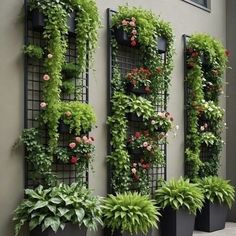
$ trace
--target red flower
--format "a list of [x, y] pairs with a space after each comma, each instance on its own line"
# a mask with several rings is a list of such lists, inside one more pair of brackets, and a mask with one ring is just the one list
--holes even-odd
[[225, 54], [228, 58], [230, 55], [230, 51], [229, 50], [225, 50]]
[[192, 52], [191, 56], [193, 57], [197, 57], [199, 55], [198, 52]]
[[140, 138], [141, 136], [141, 132], [135, 132], [135, 135], [134, 135], [136, 139]]
[[70, 160], [70, 163], [75, 165], [77, 163], [78, 159], [76, 156], [72, 156]]
[[137, 41], [136, 40], [132, 40], [134, 41], [131, 41], [131, 46], [134, 47], [137, 45]]

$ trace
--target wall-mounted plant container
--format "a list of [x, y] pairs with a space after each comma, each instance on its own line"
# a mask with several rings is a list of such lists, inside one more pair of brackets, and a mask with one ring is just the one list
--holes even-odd
[[74, 236], [78, 236], [78, 235], [82, 236], [86, 236], [86, 231], [87, 231], [85, 227], [84, 226], [80, 227], [78, 225], [74, 225], [70, 223], [67, 223], [65, 229], [63, 230], [59, 229], [56, 233], [50, 228], [49, 228], [42, 232], [42, 231], [41, 227], [37, 227], [33, 230], [31, 231], [30, 236], [69, 236], [67, 235]]
[[201, 211], [197, 213], [195, 224], [195, 229], [198, 230], [208, 232], [212, 232], [218, 230], [224, 229], [227, 215], [228, 208], [227, 207], [225, 204], [213, 203], [206, 201]]
[[126, 115], [128, 120], [130, 121], [137, 122], [142, 122], [143, 121], [143, 117], [141, 116], [139, 116], [135, 113], [127, 113]]
[[68, 17], [68, 22], [67, 20], [68, 24], [68, 29], [69, 27], [68, 32], [71, 33], [75, 33], [75, 16], [76, 14], [73, 10], [73, 13], [72, 11]]
[[135, 149], [129, 148], [128, 149], [128, 153], [135, 159], [139, 159], [144, 156], [144, 153], [142, 148]]
[[116, 40], [118, 44], [126, 46], [130, 46], [130, 42], [128, 34], [123, 28], [114, 28], [114, 35]]
[[161, 54], [166, 52], [167, 45], [167, 41], [166, 38], [162, 37], [158, 37], [157, 40], [157, 48], [159, 53], [161, 53]]
[[174, 210], [174, 209], [170, 207], [166, 207], [161, 214], [162, 216], [160, 221], [160, 225], [161, 235], [164, 236], [192, 236], [194, 228], [194, 225], [195, 215], [191, 214], [186, 210], [184, 209]]
[[131, 84], [127, 84], [126, 91], [129, 93], [133, 93], [137, 95], [143, 95], [150, 94], [151, 92], [150, 88], [148, 87], [142, 86], [137, 88], [135, 87]]
[[33, 9], [31, 13], [32, 21], [32, 28], [35, 30], [42, 30], [45, 25], [44, 20], [44, 16], [38, 9], [34, 9], [34, 11]]
[[61, 118], [59, 121], [58, 129], [60, 133], [64, 133], [68, 134], [69, 132], [69, 125], [65, 124], [63, 120]]

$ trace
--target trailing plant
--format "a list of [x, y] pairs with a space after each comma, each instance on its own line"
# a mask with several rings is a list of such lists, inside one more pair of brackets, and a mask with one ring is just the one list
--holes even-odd
[[198, 179], [197, 182], [202, 191], [205, 198], [205, 202], [207, 200], [213, 203], [227, 204], [230, 208], [235, 200], [235, 188], [230, 184], [228, 180], [225, 180], [215, 176], [209, 176], [202, 179]]
[[121, 230], [122, 233], [127, 232], [132, 234], [141, 232], [147, 234], [150, 229], [154, 227], [157, 228], [157, 223], [159, 220], [160, 213], [158, 211], [155, 205], [153, 200], [152, 200], [147, 196], [142, 196], [137, 193], [125, 193], [123, 194], [119, 194], [115, 196], [109, 195], [105, 200], [104, 198], [102, 207], [103, 213], [104, 224], [113, 231], [116, 230]]
[[198, 184], [190, 183], [188, 179], [186, 180], [185, 181], [182, 177], [178, 180], [171, 180], [165, 183], [163, 183], [162, 187], [156, 190], [155, 199], [157, 203], [158, 207], [162, 208], [163, 209], [167, 207], [170, 207], [176, 210], [183, 209], [184, 209], [190, 212], [188, 213], [196, 214], [196, 211], [201, 209], [203, 205], [203, 201], [204, 197], [200, 189], [197, 185]]
[[42, 48], [40, 46], [32, 44], [27, 44], [29, 45], [24, 46], [24, 53], [28, 55], [29, 57], [38, 59], [39, 60], [43, 58], [44, 52]]
[[63, 93], [67, 94], [68, 95], [74, 94], [76, 91], [76, 89], [74, 81], [66, 81], [68, 80], [62, 82], [62, 86], [61, 88]]
[[72, 132], [76, 135], [84, 134], [90, 131], [95, 124], [96, 123], [96, 119], [95, 114], [92, 107], [88, 104], [79, 102], [80, 101], [71, 101], [69, 102], [61, 102], [60, 106], [61, 112], [61, 118], [65, 124], [69, 126], [69, 129], [72, 134]]
[[92, 196], [90, 191], [84, 187], [83, 187], [75, 183], [71, 185], [61, 184], [55, 187], [46, 189], [40, 186], [34, 190], [30, 189], [26, 189], [25, 192], [26, 197], [17, 208], [13, 219], [16, 223], [15, 228], [15, 235], [18, 235], [23, 225], [28, 224], [30, 231], [39, 226], [43, 231], [48, 228], [51, 228], [55, 233], [60, 227], [62, 230], [66, 227], [66, 223], [70, 222], [79, 226], [84, 226], [91, 230], [96, 230], [98, 223], [102, 225], [101, 216], [101, 209], [100, 200], [96, 197]]
[[76, 64], [70, 63], [65, 63], [64, 65], [63, 63], [62, 70], [62, 74], [64, 75], [64, 79], [68, 79], [77, 77], [78, 75], [78, 66]]
[[[187, 70], [186, 82], [188, 87], [187, 107], [187, 125], [188, 123], [186, 139], [186, 176], [193, 178], [200, 176], [216, 175], [218, 170], [219, 162], [219, 155], [222, 146], [221, 135], [223, 126], [222, 123], [224, 110], [218, 106], [219, 100], [219, 95], [221, 94], [223, 83], [222, 77], [227, 64], [227, 53], [222, 44], [217, 40], [211, 36], [206, 34], [194, 34], [188, 39], [186, 52], [187, 60], [186, 62]], [[204, 143], [209, 147], [203, 152], [207, 154], [207, 158], [202, 161], [201, 143]]]

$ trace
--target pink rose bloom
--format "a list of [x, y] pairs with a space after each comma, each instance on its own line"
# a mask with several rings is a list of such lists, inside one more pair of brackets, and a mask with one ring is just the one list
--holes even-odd
[[143, 145], [143, 147], [147, 147], [148, 146], [148, 142], [144, 142]]
[[75, 139], [77, 143], [80, 143], [81, 141], [81, 137], [76, 137]]
[[133, 36], [129, 39], [132, 41], [136, 40], [135, 39], [135, 37]]
[[204, 127], [207, 128], [208, 126], [207, 122], [206, 124], [205, 122]]
[[72, 142], [69, 144], [70, 149], [71, 148], [72, 149], [76, 147], [76, 143]]
[[84, 142], [87, 142], [88, 140], [87, 136], [83, 136], [82, 138]]
[[41, 109], [42, 108], [46, 108], [47, 104], [48, 103], [42, 102], [40, 104]]
[[134, 22], [136, 22], [136, 18], [134, 17], [133, 17], [130, 19]]
[[93, 142], [93, 141], [90, 137], [88, 140], [89, 145], [90, 144], [94, 143]]
[[135, 27], [136, 26], [135, 22], [131, 21], [129, 23], [130, 26]]
[[156, 121], [155, 120], [151, 120], [151, 124], [154, 125], [156, 124]]
[[152, 146], [150, 144], [148, 147], [147, 145], [147, 150], [150, 151], [152, 150]]
[[137, 172], [136, 168], [132, 168], [131, 170], [133, 174], [136, 174]]
[[133, 35], [137, 35], [137, 30], [133, 29], [132, 32]]
[[47, 74], [46, 73], [43, 77], [43, 80], [46, 81], [50, 80], [50, 76]]
[[51, 54], [49, 54], [47, 55], [48, 59], [50, 59], [54, 56]]
[[73, 114], [69, 111], [68, 111], [64, 113], [66, 114], [65, 115], [68, 117], [69, 117]]
[[122, 24], [123, 26], [127, 26], [128, 25], [128, 21], [124, 20], [123, 19]]

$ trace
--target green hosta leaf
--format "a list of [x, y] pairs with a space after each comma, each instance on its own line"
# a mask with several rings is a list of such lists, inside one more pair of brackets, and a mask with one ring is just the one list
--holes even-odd
[[58, 208], [58, 210], [60, 214], [60, 216], [64, 216], [65, 214], [69, 212], [69, 209], [65, 208], [60, 208], [62, 207]]
[[59, 204], [62, 203], [62, 199], [60, 198], [58, 198], [54, 197], [56, 198], [51, 198], [50, 201], [51, 202], [55, 204]]
[[83, 219], [85, 215], [85, 211], [82, 209], [75, 209], [75, 211], [77, 218], [78, 222], [81, 222]]
[[35, 205], [33, 209], [31, 210], [34, 210], [42, 208], [48, 205], [48, 201], [38, 201]]
[[45, 229], [49, 227], [51, 227], [54, 232], [56, 232], [60, 226], [60, 218], [55, 216], [56, 217], [49, 217], [45, 218], [43, 226], [44, 228]]

